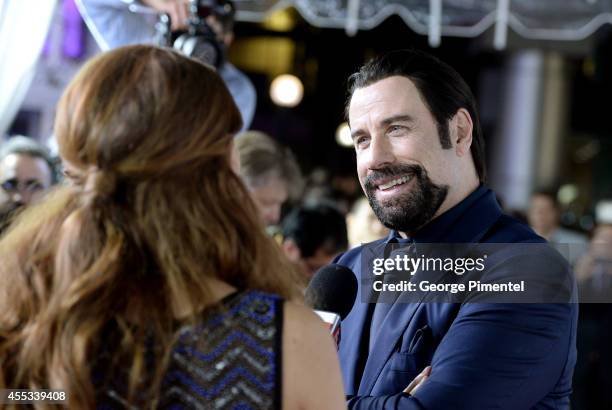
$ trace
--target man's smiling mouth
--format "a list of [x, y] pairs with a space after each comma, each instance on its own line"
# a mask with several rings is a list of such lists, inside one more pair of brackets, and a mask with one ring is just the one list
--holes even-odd
[[378, 185], [378, 189], [381, 190], [388, 190], [396, 186], [404, 184], [409, 182], [412, 178], [411, 176], [404, 176], [392, 180], [383, 184]]

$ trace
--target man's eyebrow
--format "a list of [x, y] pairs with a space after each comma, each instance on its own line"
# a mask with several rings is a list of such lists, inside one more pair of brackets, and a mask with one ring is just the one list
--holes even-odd
[[386, 126], [396, 122], [411, 122], [409, 123], [415, 122], [415, 120], [411, 115], [407, 114], [400, 114], [383, 119], [380, 123], [381, 126]]
[[351, 130], [351, 138], [354, 140], [360, 136], [365, 134], [367, 133], [363, 130], [361, 129], [357, 129], [355, 130]]
[[[399, 114], [383, 119], [379, 124], [380, 127], [385, 127], [393, 123], [399, 122], [408, 123], [415, 123], [415, 118], [408, 114]], [[357, 129], [351, 132], [351, 137], [353, 140], [362, 135], [367, 133], [361, 129]]]

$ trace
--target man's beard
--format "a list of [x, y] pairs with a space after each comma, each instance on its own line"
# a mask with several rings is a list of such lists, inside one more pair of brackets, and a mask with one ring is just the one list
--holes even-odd
[[[426, 170], [418, 165], [395, 165], [374, 171], [364, 179], [364, 186], [368, 200], [376, 216], [386, 227], [402, 232], [414, 232], [430, 221], [434, 216], [446, 198], [448, 191], [448, 185], [437, 185], [430, 180]], [[397, 196], [382, 203], [377, 200], [376, 195], [377, 188], [373, 182], [381, 178], [410, 176], [411, 180], [407, 183], [414, 182], [411, 191]]]

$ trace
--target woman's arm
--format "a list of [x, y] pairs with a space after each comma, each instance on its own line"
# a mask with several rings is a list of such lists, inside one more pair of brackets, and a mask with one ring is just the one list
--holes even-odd
[[335, 344], [325, 325], [311, 310], [304, 306], [293, 302], [286, 302], [284, 310], [282, 384], [282, 409], [288, 409], [321, 410], [346, 409], [346, 405], [336, 348]]

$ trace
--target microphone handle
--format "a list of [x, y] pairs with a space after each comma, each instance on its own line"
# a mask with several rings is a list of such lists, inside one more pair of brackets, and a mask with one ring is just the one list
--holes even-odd
[[314, 309], [314, 311], [322, 320], [328, 327], [329, 330], [336, 343], [336, 346], [339, 347], [340, 340], [341, 334], [340, 330], [341, 326], [341, 319], [339, 315], [335, 313], [326, 311], [318, 310]]

